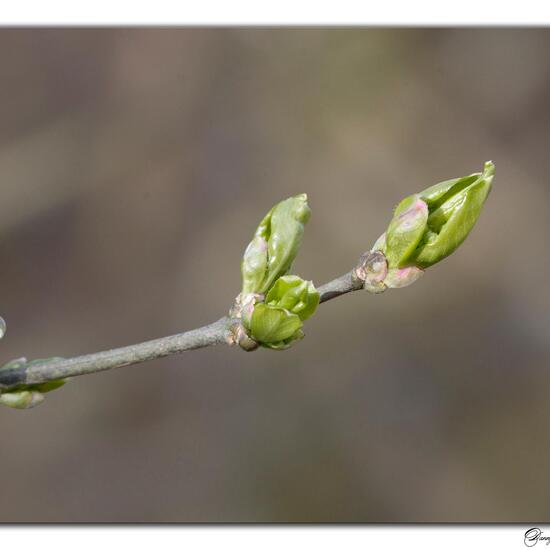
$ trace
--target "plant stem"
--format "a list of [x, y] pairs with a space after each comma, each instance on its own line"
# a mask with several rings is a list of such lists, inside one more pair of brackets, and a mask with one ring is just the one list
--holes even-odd
[[[85, 375], [126, 366], [174, 354], [227, 342], [229, 318], [226, 316], [209, 325], [178, 334], [123, 347], [95, 353], [28, 366], [24, 364], [18, 367], [5, 370], [0, 369], [0, 389], [8, 389], [24, 384], [36, 384], [59, 379]], [[362, 288], [362, 284], [352, 279], [352, 271], [318, 288], [321, 303], [345, 294]]]

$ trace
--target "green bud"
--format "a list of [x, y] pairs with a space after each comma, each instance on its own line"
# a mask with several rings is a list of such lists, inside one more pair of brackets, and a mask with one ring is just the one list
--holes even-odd
[[303, 194], [286, 199], [274, 206], [261, 221], [252, 240], [245, 251], [241, 267], [243, 287], [230, 312], [231, 322], [227, 341], [232, 344], [238, 343], [245, 350], [253, 350], [259, 345], [273, 349], [285, 349], [305, 336], [301, 329], [304, 321], [313, 315], [320, 301], [320, 296], [311, 281], [305, 281], [296, 276], [287, 275], [298, 252], [305, 226], [310, 216], [310, 211], [307, 201], [307, 195]]
[[439, 183], [403, 200], [396, 209], [387, 231], [377, 242], [372, 250], [381, 250], [386, 256], [388, 263], [388, 277], [385, 281], [386, 285], [394, 288], [407, 285], [416, 280], [421, 273], [415, 270], [401, 270], [407, 267], [422, 269], [429, 267], [447, 257], [459, 247], [466, 238], [474, 226], [490, 191], [495, 171], [493, 162], [486, 162], [483, 172]]
[[304, 281], [300, 277], [293, 275], [287, 275], [279, 278], [271, 288], [266, 296], [265, 303], [270, 306], [283, 308], [299, 316], [302, 322], [313, 315], [320, 301], [320, 296], [318, 292], [311, 281]]
[[262, 346], [274, 349], [286, 349], [294, 339], [303, 337], [303, 333], [301, 333], [302, 321], [298, 315], [290, 312], [282, 307], [270, 306], [264, 303], [260, 303], [255, 306], [252, 316], [249, 329], [251, 337]]
[[475, 225], [491, 189], [495, 170], [494, 164], [490, 161], [485, 163], [483, 172], [436, 185], [421, 193], [422, 199], [427, 203], [430, 213], [428, 220], [428, 229], [423, 238], [423, 242], [412, 259], [418, 267], [428, 267], [447, 257], [461, 245]]
[[428, 216], [428, 206], [420, 199], [418, 195], [413, 195], [403, 200], [397, 207], [392, 220], [386, 233], [386, 258], [390, 267], [404, 265], [415, 251], [422, 239], [427, 226]]
[[244, 254], [241, 269], [243, 281], [243, 285], [242, 294], [254, 294], [254, 289], [261, 288], [266, 274], [268, 263], [268, 245], [266, 239], [257, 235], [253, 239], [249, 244]]
[[246, 249], [241, 266], [243, 282], [242, 294], [256, 293], [263, 294], [268, 291], [276, 280], [288, 272], [297, 254], [303, 235], [305, 225], [309, 219], [310, 213], [306, 193], [282, 201], [272, 208], [260, 223], [251, 242]]
[[270, 349], [279, 351], [280, 350], [285, 350], [290, 348], [295, 342], [299, 341], [304, 338], [305, 334], [302, 330], [297, 330], [292, 336], [284, 340], [274, 343], [262, 344], [262, 346]]
[[256, 303], [250, 317], [243, 315], [243, 321], [251, 337], [262, 346], [274, 349], [288, 349], [294, 342], [303, 338], [304, 334], [301, 329], [304, 321], [313, 315], [319, 303], [320, 297], [318, 292], [310, 281], [304, 281], [300, 277], [292, 275], [279, 278], [269, 291], [263, 303]]
[[35, 407], [44, 401], [44, 397], [42, 393], [38, 391], [20, 390], [22, 391], [16, 391], [0, 394], [0, 403], [9, 407], [19, 409], [27, 409]]
[[[0, 403], [13, 408], [24, 409], [35, 407], [44, 401], [44, 394], [55, 390], [63, 386], [67, 381], [67, 379], [59, 379], [46, 382], [34, 384], [21, 384], [15, 387], [7, 389], [3, 389], [0, 395]], [[62, 359], [58, 357], [45, 358], [28, 361], [25, 357], [10, 360], [6, 365], [2, 366], [0, 370], [9, 370], [40, 365], [45, 363]]]

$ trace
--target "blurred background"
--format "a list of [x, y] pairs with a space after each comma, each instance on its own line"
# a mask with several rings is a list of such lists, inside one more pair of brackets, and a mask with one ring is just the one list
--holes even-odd
[[347, 271], [384, 230], [396, 203], [404, 196], [442, 180], [479, 171], [490, 158], [498, 166], [493, 191], [478, 224], [463, 247], [409, 288], [374, 296], [359, 292], [327, 303], [306, 326], [307, 338], [287, 352], [246, 352], [221, 346], [74, 380], [34, 411], [0, 410], [0, 522], [543, 522], [550, 518], [550, 295], [546, 289], [550, 264], [550, 156], [550, 29], [179, 29], [0, 29], [0, 311], [9, 328], [0, 346], [2, 364], [15, 357], [73, 356], [159, 337], [206, 324], [225, 314], [240, 288], [239, 260], [259, 220], [276, 201], [306, 191], [313, 212], [294, 271], [321, 284]]

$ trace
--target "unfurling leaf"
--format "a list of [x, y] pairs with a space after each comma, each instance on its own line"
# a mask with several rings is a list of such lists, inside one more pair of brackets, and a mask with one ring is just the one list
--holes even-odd
[[397, 207], [386, 232], [378, 239], [372, 250], [381, 252], [386, 256], [388, 273], [383, 283], [388, 287], [399, 288], [411, 284], [422, 274], [423, 270], [446, 258], [461, 245], [475, 225], [491, 189], [495, 170], [494, 164], [490, 161], [485, 163], [483, 172], [439, 183], [404, 199]]
[[250, 325], [250, 330], [252, 338], [261, 344], [274, 344], [289, 338], [302, 327], [302, 322], [299, 316], [283, 308], [274, 306], [270, 306], [264, 303], [260, 303], [255, 306]]
[[319, 303], [319, 294], [313, 285], [311, 281], [304, 281], [299, 276], [287, 276], [280, 277], [271, 288], [266, 297], [264, 303], [259, 303], [255, 305], [250, 317], [243, 317], [247, 329], [254, 340], [262, 346], [274, 349], [286, 349], [296, 341], [302, 339], [304, 335], [301, 329], [304, 321], [313, 315]]
[[265, 303], [269, 305], [281, 307], [299, 316], [303, 322], [313, 315], [319, 303], [320, 297], [318, 292], [311, 281], [305, 281], [299, 277], [294, 275], [287, 275], [278, 279], [266, 296]]
[[256, 293], [263, 294], [267, 292], [278, 278], [288, 273], [297, 254], [302, 238], [305, 225], [309, 219], [310, 213], [306, 193], [282, 201], [272, 208], [260, 223], [252, 240], [245, 251], [241, 267], [243, 281], [242, 294]]

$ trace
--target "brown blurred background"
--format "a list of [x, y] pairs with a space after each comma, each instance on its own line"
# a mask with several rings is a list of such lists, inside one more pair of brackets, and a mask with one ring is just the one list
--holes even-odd
[[227, 311], [240, 287], [239, 259], [259, 219], [278, 199], [307, 191], [313, 212], [295, 269], [320, 284], [349, 269], [385, 228], [393, 207], [401, 197], [444, 179], [479, 171], [484, 161], [492, 158], [498, 167], [493, 192], [467, 244], [410, 288], [377, 296], [358, 293], [327, 303], [306, 326], [307, 338], [290, 351], [246, 353], [220, 346], [98, 375], [78, 378], [30, 412], [0, 408], [0, 522], [357, 522], [550, 521], [550, 346], [549, 239], [550, 30], [484, 29], [2, 29], [0, 33], [0, 311], [9, 327], [0, 345], [2, 363], [14, 357], [73, 356], [174, 333], [215, 320]]

